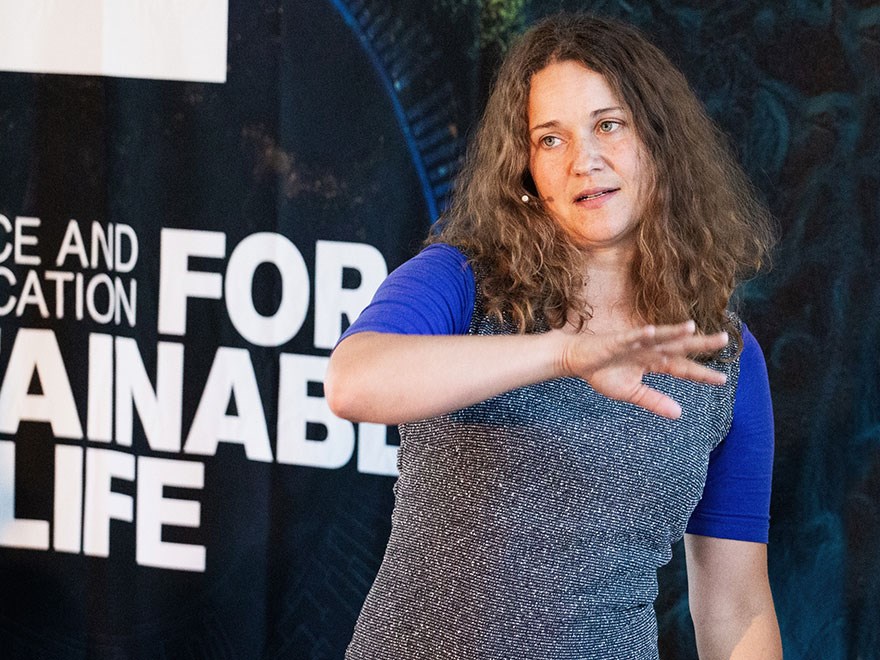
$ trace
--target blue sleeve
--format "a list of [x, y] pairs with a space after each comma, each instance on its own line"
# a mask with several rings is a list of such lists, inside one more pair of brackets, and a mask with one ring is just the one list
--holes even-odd
[[433, 244], [392, 272], [380, 286], [371, 302], [341, 337], [340, 341], [358, 332], [371, 331], [386, 333], [431, 335], [466, 334], [471, 321], [475, 296], [475, 285], [473, 272], [464, 255], [454, 247], [443, 244]]
[[687, 528], [688, 533], [719, 538], [767, 543], [769, 534], [769, 515], [774, 443], [773, 417], [766, 364], [756, 338], [743, 326], [744, 347], [740, 360], [740, 373], [738, 381], [731, 428], [727, 436], [711, 454], [703, 496], [692, 515]]

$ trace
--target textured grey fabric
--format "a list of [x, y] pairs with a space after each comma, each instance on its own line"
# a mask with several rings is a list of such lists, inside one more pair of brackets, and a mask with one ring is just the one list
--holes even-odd
[[[350, 659], [483, 659], [487, 660], [648, 659], [658, 658], [656, 617], [652, 606], [657, 593], [656, 569], [671, 558], [671, 544], [683, 535], [688, 518], [702, 494], [709, 454], [730, 429], [739, 361], [712, 364], [729, 377], [725, 386], [707, 386], [652, 373], [646, 381], [681, 402], [684, 415], [677, 421], [666, 420], [634, 406], [605, 398], [580, 379], [558, 379], [514, 390], [468, 408], [433, 419], [402, 425], [392, 530], [382, 566], [363, 607], [346, 657]], [[471, 334], [505, 334], [513, 329], [482, 314], [478, 294]]]

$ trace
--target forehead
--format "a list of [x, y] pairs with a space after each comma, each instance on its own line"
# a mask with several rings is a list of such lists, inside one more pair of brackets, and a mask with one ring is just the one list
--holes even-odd
[[530, 122], [537, 119], [541, 120], [562, 119], [562, 117], [549, 117], [548, 114], [570, 116], [592, 112], [598, 109], [624, 105], [603, 75], [586, 67], [578, 62], [568, 60], [552, 62], [531, 76], [528, 103], [528, 111]]

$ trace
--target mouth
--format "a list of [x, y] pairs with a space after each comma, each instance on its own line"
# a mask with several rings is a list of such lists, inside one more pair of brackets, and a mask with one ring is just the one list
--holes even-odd
[[579, 194], [574, 200], [575, 203], [597, 199], [601, 198], [616, 192], [620, 189], [616, 188], [602, 188], [600, 189], [594, 189], [586, 190]]

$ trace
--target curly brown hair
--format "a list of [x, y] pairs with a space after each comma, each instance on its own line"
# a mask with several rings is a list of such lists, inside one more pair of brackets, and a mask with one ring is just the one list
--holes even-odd
[[[553, 62], [575, 61], [602, 75], [628, 110], [650, 161], [651, 182], [637, 226], [637, 247], [632, 269], [634, 314], [645, 324], [675, 323], [691, 317], [704, 334], [726, 329], [741, 347], [740, 332], [726, 312], [735, 285], [761, 268], [772, 244], [771, 218], [733, 156], [726, 138], [710, 119], [681, 72], [635, 28], [621, 22], [583, 14], [562, 13], [546, 18], [523, 35], [510, 51], [500, 69], [481, 122], [461, 170], [450, 206], [427, 242], [445, 242], [460, 248], [478, 269], [487, 312], [508, 318], [523, 332], [533, 330], [540, 318], [556, 328], [572, 319], [582, 327], [592, 317], [589, 302], [583, 299], [583, 254], [539, 201], [529, 171], [530, 150], [527, 111], [531, 76]], [[534, 201], [522, 203], [524, 193]]]

